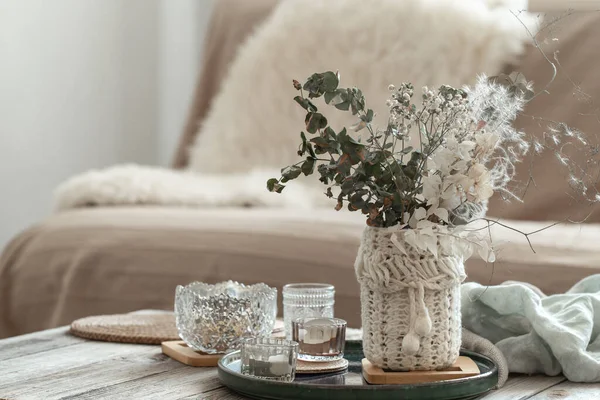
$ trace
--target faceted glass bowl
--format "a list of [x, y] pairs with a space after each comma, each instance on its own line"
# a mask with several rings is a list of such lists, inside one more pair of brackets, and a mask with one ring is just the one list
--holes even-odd
[[185, 286], [177, 285], [175, 299], [175, 307], [176, 323], [179, 335], [191, 348], [210, 354], [222, 353], [240, 348], [242, 338], [270, 335], [274, 327], [277, 311], [277, 290], [264, 284], [246, 285], [237, 282], [229, 281], [213, 285], [199, 282], [195, 282]]

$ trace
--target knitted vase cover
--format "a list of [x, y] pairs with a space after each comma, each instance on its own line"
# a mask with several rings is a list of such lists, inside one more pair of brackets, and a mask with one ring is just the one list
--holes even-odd
[[361, 308], [363, 331], [363, 347], [366, 358], [377, 367], [396, 371], [445, 369], [458, 359], [461, 341], [460, 284], [466, 277], [464, 270], [464, 255], [460, 247], [456, 247], [456, 254], [439, 254], [437, 258], [429, 252], [418, 249], [406, 243], [403, 239], [404, 231], [392, 228], [376, 228], [368, 227], [364, 230], [355, 265], [361, 292]]

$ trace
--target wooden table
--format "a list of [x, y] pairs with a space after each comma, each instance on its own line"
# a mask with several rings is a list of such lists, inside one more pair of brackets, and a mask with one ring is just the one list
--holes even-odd
[[[0, 340], [0, 399], [20, 400], [33, 399], [162, 399], [240, 400], [245, 398], [235, 394], [220, 384], [216, 368], [198, 368], [188, 367], [163, 355], [159, 346], [111, 343], [85, 340], [68, 334], [68, 328], [58, 328], [27, 335]], [[518, 399], [551, 400], [565, 400], [569, 399], [586, 400], [600, 399], [600, 384], [577, 384], [566, 381], [564, 377], [528, 376], [513, 376], [504, 388], [482, 397], [486, 400], [514, 400]]]

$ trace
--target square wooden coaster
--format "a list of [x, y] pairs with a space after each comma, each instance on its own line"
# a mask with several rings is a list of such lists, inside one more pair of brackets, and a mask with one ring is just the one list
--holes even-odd
[[225, 354], [208, 354], [196, 351], [189, 347], [187, 345], [184, 341], [169, 341], [165, 342], [162, 342], [161, 347], [164, 354], [186, 365], [197, 367], [216, 367], [220, 359]]
[[471, 358], [464, 356], [460, 356], [456, 362], [449, 368], [445, 370], [435, 371], [416, 371], [400, 372], [386, 371], [371, 364], [366, 358], [362, 360], [362, 370], [364, 379], [371, 384], [408, 384], [432, 382], [462, 378], [472, 376], [479, 375], [480, 371], [477, 365]]

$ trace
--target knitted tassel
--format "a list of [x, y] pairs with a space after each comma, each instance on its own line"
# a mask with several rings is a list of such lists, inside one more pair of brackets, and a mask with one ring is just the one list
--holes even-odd
[[432, 328], [432, 323], [427, 306], [426, 307], [425, 300], [424, 287], [422, 283], [419, 282], [418, 285], [417, 302], [418, 300], [418, 309], [417, 311], [418, 315], [415, 320], [414, 326], [414, 330], [416, 334], [422, 337], [428, 336], [431, 332]]

